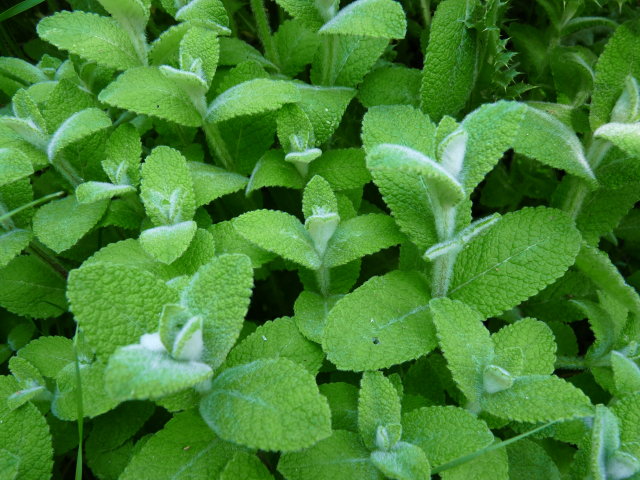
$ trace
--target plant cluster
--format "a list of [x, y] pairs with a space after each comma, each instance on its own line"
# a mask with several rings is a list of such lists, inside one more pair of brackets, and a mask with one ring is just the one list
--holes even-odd
[[358, 0], [340, 5], [337, 0], [162, 0], [71, 0], [73, 11], [58, 11], [41, 19], [29, 51], [38, 58], [0, 57], [0, 265], [0, 471], [1, 479], [41, 480], [46, 478], [284, 480], [457, 480], [607, 480], [640, 479], [640, 295], [640, 214], [634, 207], [640, 196], [640, 11], [628, 1], [525, 0]]

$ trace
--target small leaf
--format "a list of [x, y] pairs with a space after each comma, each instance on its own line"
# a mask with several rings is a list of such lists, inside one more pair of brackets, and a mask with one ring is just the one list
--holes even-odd
[[244, 115], [252, 115], [279, 109], [283, 105], [287, 103], [294, 103], [300, 100], [300, 96], [295, 85], [286, 81], [263, 79], [255, 79], [244, 82], [225, 91], [210, 104], [206, 114], [206, 122], [211, 123], [217, 123]]
[[387, 477], [396, 480], [427, 480], [431, 478], [431, 470], [429, 462], [424, 451], [419, 447], [409, 443], [401, 442], [391, 451], [376, 451], [372, 452], [371, 459], [374, 465]]
[[[396, 271], [380, 277], [374, 277], [353, 292], [342, 298], [330, 312], [325, 328], [323, 346], [329, 360], [342, 370], [364, 371], [385, 368], [417, 358], [429, 352], [436, 346], [435, 331], [428, 312], [429, 291], [422, 276], [416, 273]], [[385, 303], [378, 302], [379, 298], [386, 298]]]
[[129, 185], [115, 185], [110, 183], [90, 181], [79, 185], [76, 189], [76, 198], [79, 204], [85, 204], [94, 203], [103, 200], [107, 200], [117, 196], [123, 195], [127, 193], [136, 192], [135, 188]]
[[[288, 451], [308, 447], [330, 435], [331, 431], [330, 411], [326, 399], [319, 394], [314, 378], [301, 366], [284, 358], [269, 360], [259, 360], [226, 370], [213, 381], [211, 389], [200, 405], [200, 411], [207, 424], [221, 437], [246, 446], [263, 450], [273, 450]], [[289, 392], [284, 397], [281, 392]]]
[[192, 178], [194, 190], [196, 206], [206, 205], [220, 197], [241, 190], [248, 182], [247, 178], [241, 175], [205, 163], [189, 161], [187, 164]]
[[404, 13], [400, 4], [392, 0], [358, 0], [343, 8], [330, 20], [319, 29], [319, 34], [331, 34], [356, 35], [368, 37], [395, 39], [404, 39], [406, 28], [406, 21]]
[[491, 336], [495, 345], [496, 355], [499, 356], [509, 348], [518, 348], [523, 353], [523, 370], [510, 372], [517, 375], [552, 374], [555, 369], [555, 359], [556, 345], [553, 332], [545, 323], [531, 318], [525, 318], [502, 328]]
[[33, 230], [35, 235], [47, 246], [58, 253], [67, 250], [74, 245], [95, 226], [102, 217], [108, 206], [108, 200], [103, 200], [93, 203], [79, 204], [75, 196], [72, 195], [61, 199], [52, 201], [38, 209], [33, 219]]
[[58, 154], [67, 146], [96, 132], [111, 126], [111, 120], [103, 111], [96, 108], [89, 108], [75, 113], [66, 119], [57, 129], [50, 139], [47, 149], [48, 158], [53, 162]]
[[7, 184], [28, 176], [33, 173], [33, 167], [27, 156], [24, 155], [20, 150], [12, 148], [0, 148], [0, 186]]
[[168, 226], [161, 226], [145, 230], [140, 234], [139, 241], [144, 251], [157, 260], [163, 263], [168, 264], [172, 263], [187, 250], [197, 230], [197, 224], [193, 221], [187, 221]]
[[[397, 391], [389, 379], [380, 372], [364, 372], [361, 380], [358, 404], [358, 430], [363, 441], [369, 450], [382, 449], [383, 447], [377, 444], [378, 429], [386, 429], [393, 425], [398, 426], [401, 422], [401, 408], [400, 399]], [[401, 429], [397, 438], [390, 439], [390, 447], [393, 448], [400, 438]]]
[[315, 271], [320, 267], [321, 261], [316, 251], [312, 240], [302, 224], [297, 218], [284, 212], [265, 210], [255, 210], [244, 214], [233, 220], [233, 225], [237, 232], [249, 241], [262, 248]]
[[38, 35], [43, 39], [62, 49], [104, 66], [120, 70], [125, 70], [142, 65], [143, 61], [139, 56], [134, 45], [126, 32], [115, 20], [92, 13], [77, 11], [72, 12], [62, 11], [41, 20], [37, 27]]
[[322, 440], [310, 448], [297, 452], [284, 453], [280, 458], [277, 469], [289, 480], [324, 480], [328, 479], [341, 480], [382, 480], [383, 476], [376, 468], [370, 460], [370, 452], [362, 443], [359, 437], [356, 433], [343, 430], [334, 430], [330, 437]]
[[178, 361], [170, 357], [166, 351], [152, 351], [140, 345], [130, 345], [116, 350], [110, 357], [105, 376], [106, 389], [111, 396], [120, 401], [154, 399], [175, 393], [194, 386], [212, 377], [213, 373], [208, 365], [195, 361]]
[[18, 229], [13, 229], [0, 234], [0, 268], [5, 266], [28, 246], [33, 235], [28, 230]]

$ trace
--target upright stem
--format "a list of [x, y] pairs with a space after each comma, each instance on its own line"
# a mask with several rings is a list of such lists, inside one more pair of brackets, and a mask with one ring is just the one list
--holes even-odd
[[[440, 256], [433, 261], [432, 280], [432, 297], [442, 297], [447, 295], [453, 272], [453, 267], [458, 253], [455, 249]], [[444, 205], [437, 196], [437, 191], [430, 194], [430, 200], [434, 214], [436, 226], [436, 230], [439, 238], [439, 242], [444, 242], [453, 238], [455, 234], [455, 223], [457, 211], [456, 207], [448, 205]]]
[[278, 54], [273, 41], [264, 3], [264, 0], [250, 0], [251, 7], [256, 23], [258, 35], [265, 51], [265, 55], [267, 59], [276, 64], [279, 64]]
[[74, 189], [78, 186], [84, 182], [83, 178], [77, 173], [75, 169], [70, 163], [70, 162], [61, 155], [58, 155], [52, 163], [52, 164], [56, 170]]
[[325, 61], [323, 63], [321, 83], [322, 85], [333, 86], [335, 81], [334, 73], [338, 50], [338, 43], [339, 39], [337, 35], [330, 35], [323, 39], [322, 48]]
[[316, 278], [321, 294], [325, 297], [329, 297], [330, 279], [330, 272], [328, 268], [323, 265], [320, 269], [316, 270]]
[[215, 123], [204, 123], [203, 129], [210, 149], [214, 155], [227, 170], [234, 171], [236, 165], [218, 128]]
[[420, 5], [423, 18], [424, 22], [424, 27], [429, 29], [431, 22], [430, 0], [420, 0]]

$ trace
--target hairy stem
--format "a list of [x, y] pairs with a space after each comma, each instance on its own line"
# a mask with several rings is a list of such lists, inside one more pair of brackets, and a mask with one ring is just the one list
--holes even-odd
[[256, 23], [258, 36], [264, 48], [266, 58], [275, 64], [279, 64], [278, 54], [274, 43], [265, 8], [264, 0], [250, 0], [251, 9], [253, 13]]

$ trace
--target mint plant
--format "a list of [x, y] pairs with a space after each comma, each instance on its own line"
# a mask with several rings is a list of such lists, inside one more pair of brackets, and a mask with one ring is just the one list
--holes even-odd
[[640, 479], [640, 256], [640, 223], [635, 205], [640, 199], [640, 20], [632, 2], [448, 0], [413, 2], [391, 0], [238, 2], [215, 0], [100, 0], [78, 3], [38, 18], [33, 41], [17, 56], [0, 56], [0, 478], [289, 480]]

